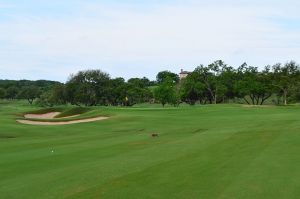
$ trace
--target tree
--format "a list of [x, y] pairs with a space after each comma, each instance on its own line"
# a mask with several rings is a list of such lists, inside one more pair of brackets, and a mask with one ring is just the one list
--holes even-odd
[[145, 77], [141, 78], [132, 78], [127, 81], [129, 84], [142, 88], [144, 88], [150, 86], [150, 80]]
[[66, 85], [66, 92], [67, 98], [71, 103], [79, 105], [79, 104], [83, 104], [87, 106], [100, 105], [107, 105], [109, 100], [109, 84], [110, 78], [108, 74], [99, 70], [87, 70], [85, 71], [80, 71], [76, 74], [71, 76]]
[[67, 102], [67, 98], [65, 85], [63, 84], [58, 84], [54, 86], [51, 90], [49, 96], [51, 96], [51, 102], [54, 104], [66, 104]]
[[23, 99], [27, 99], [30, 105], [31, 104], [32, 104], [34, 100], [40, 96], [40, 89], [36, 86], [26, 86], [28, 87], [23, 87], [21, 91], [18, 95], [18, 98]]
[[6, 94], [6, 90], [2, 88], [0, 88], [0, 99], [1, 99], [5, 98]]
[[227, 100], [235, 98], [236, 94], [234, 89], [235, 85], [235, 83], [237, 80], [237, 74], [236, 70], [232, 67], [224, 64], [221, 68], [221, 72], [219, 78], [219, 83], [221, 86], [221, 88], [219, 90], [223, 92], [222, 94], [223, 98], [222, 100], [224, 103], [226, 99]]
[[132, 78], [128, 80], [126, 87], [126, 105], [131, 106], [135, 104], [140, 103], [149, 102], [152, 97], [152, 93], [148, 87], [150, 81], [146, 78], [145, 77], [141, 79], [137, 78]]
[[15, 100], [19, 92], [19, 89], [15, 86], [10, 86], [12, 87], [8, 87], [6, 91], [6, 98], [11, 99], [13, 100], [14, 98]]
[[174, 84], [178, 83], [179, 81], [179, 75], [176, 74], [169, 71], [162, 71], [158, 73], [156, 77], [157, 83], [160, 84], [164, 82], [165, 81], [170, 81]]
[[128, 84], [126, 88], [126, 98], [125, 96], [126, 101], [126, 105], [128, 106], [132, 106], [132, 105], [140, 103], [149, 102], [152, 96], [152, 95], [151, 91], [147, 88], [142, 88], [133, 86], [129, 84]]
[[163, 106], [164, 107], [167, 103], [175, 105], [178, 105], [179, 101], [179, 98], [176, 92], [176, 90], [175, 85], [172, 78], [168, 78], [162, 82], [156, 89], [155, 87], [154, 93], [155, 99], [160, 102]]
[[127, 85], [124, 79], [125, 78], [116, 78], [110, 80], [110, 84], [109, 89], [110, 89], [108, 93], [109, 93], [109, 101], [110, 105], [116, 106], [121, 105], [125, 105], [126, 101], [126, 87]]
[[276, 91], [279, 96], [280, 94], [283, 98], [284, 105], [287, 105], [288, 101], [288, 98], [293, 90], [299, 85], [299, 77], [300, 79], [299, 72], [299, 65], [298, 65], [293, 61], [286, 63], [283, 67], [281, 64], [277, 64], [273, 66], [273, 84], [277, 89]]
[[208, 98], [210, 102], [210, 103], [214, 103], [217, 104], [217, 101], [218, 97], [223, 96], [219, 95], [222, 93], [223, 95], [225, 88], [220, 81], [220, 76], [221, 68], [225, 66], [224, 62], [220, 60], [218, 60], [211, 64], [206, 67], [203, 65], [198, 66], [195, 70], [194, 72], [198, 74], [198, 78], [200, 82], [202, 82], [205, 86], [205, 87], [209, 94]]
[[[238, 97], [241, 97], [248, 103], [246, 104], [261, 105], [271, 96], [273, 92], [273, 88], [270, 74], [270, 70], [268, 66], [261, 72], [258, 71], [257, 67], [247, 66], [247, 64], [244, 64], [238, 68], [238, 79], [235, 86], [236, 92]], [[246, 98], [249, 97], [251, 101], [250, 101]]]
[[45, 92], [43, 92], [39, 97], [36, 102], [36, 104], [37, 104], [44, 107], [50, 107], [54, 106], [55, 102], [55, 100], [53, 96], [53, 92], [49, 91]]
[[205, 97], [205, 86], [202, 82], [198, 80], [198, 74], [195, 72], [191, 73], [191, 74], [181, 81], [181, 100], [191, 105], [196, 105], [194, 104], [198, 101], [200, 101], [200, 103], [204, 103], [206, 102]]

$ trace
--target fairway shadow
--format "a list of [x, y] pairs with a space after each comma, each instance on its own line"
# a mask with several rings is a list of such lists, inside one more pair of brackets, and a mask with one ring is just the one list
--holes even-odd
[[16, 136], [12, 135], [0, 135], [0, 139], [11, 139], [18, 138]]
[[191, 133], [203, 133], [207, 131], [209, 129], [202, 129], [200, 128], [195, 130]]
[[121, 132], [125, 133], [126, 132], [130, 132], [134, 133], [139, 132], [140, 133], [145, 132], [146, 129], [144, 128], [140, 128], [142, 129], [121, 129], [115, 130], [112, 132], [120, 133]]

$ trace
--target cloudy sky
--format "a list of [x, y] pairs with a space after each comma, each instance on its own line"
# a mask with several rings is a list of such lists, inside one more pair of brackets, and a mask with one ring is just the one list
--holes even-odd
[[218, 59], [223, 59], [228, 65], [237, 66], [246, 61], [248, 64], [260, 67], [270, 64], [292, 60], [300, 61], [300, 1], [296, 0], [208, 0], [153, 0], [149, 1], [141, 0], [44, 0], [0, 0], [0, 79], [50, 79], [65, 82], [70, 74], [85, 69], [100, 69], [109, 73], [114, 77], [122, 76], [126, 78], [145, 76], [153, 80], [157, 72], [167, 69], [177, 73], [182, 68], [186, 70], [192, 70], [201, 63], [206, 64]]

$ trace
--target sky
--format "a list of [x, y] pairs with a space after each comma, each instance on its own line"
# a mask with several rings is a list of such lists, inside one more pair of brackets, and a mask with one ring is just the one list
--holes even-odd
[[47, 79], [65, 82], [72, 73], [88, 69], [100, 69], [108, 73], [113, 77], [123, 77], [127, 79], [133, 77], [147, 77], [153, 80], [159, 71], [168, 70], [177, 73], [182, 69], [191, 71], [200, 64], [208, 64], [221, 59], [229, 65], [236, 67], [246, 62], [250, 65], [262, 68], [267, 64], [284, 63], [291, 60], [300, 61], [300, 4], [299, 0], [238, 0], [153, 0], [149, 1], [141, 0], [16, 0], [0, 0], [0, 79]]

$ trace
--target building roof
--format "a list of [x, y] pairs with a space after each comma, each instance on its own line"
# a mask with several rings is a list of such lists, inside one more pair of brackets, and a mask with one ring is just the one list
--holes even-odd
[[192, 73], [188, 71], [184, 71], [182, 68], [181, 71], [179, 74], [189, 74]]

